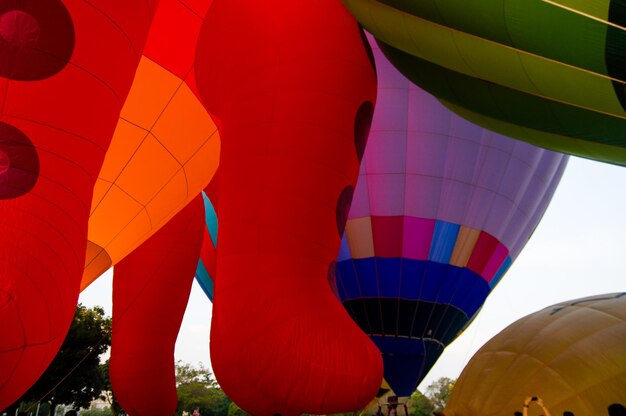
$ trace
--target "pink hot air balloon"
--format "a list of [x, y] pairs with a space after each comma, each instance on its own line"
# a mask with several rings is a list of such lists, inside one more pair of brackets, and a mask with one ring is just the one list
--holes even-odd
[[380, 51], [374, 48], [379, 85], [377, 106], [337, 265], [337, 291], [345, 307], [353, 318], [378, 346], [383, 355], [386, 380], [398, 396], [409, 396], [443, 351], [478, 311], [488, 295], [520, 252], [540, 220], [552, 196], [567, 162], [568, 157], [496, 134], [472, 124], [453, 114], [434, 98], [412, 84], [388, 63]]

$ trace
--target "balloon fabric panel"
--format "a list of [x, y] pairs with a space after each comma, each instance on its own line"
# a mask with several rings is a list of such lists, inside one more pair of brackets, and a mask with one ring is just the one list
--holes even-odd
[[196, 41], [204, 17], [177, 0], [161, 0], [128, 98], [125, 103], [114, 135], [95, 188], [89, 225], [89, 248], [81, 290], [157, 230], [206, 186], [217, 168], [220, 142], [217, 127], [196, 96], [193, 66]]
[[0, 277], [0, 408], [4, 408], [18, 398], [42, 373], [55, 355], [62, 342], [74, 315], [86, 250], [87, 222], [94, 183], [132, 80], [157, 2], [147, 1], [131, 5], [120, 1], [60, 1], [56, 0], [20, 1], [7, 0], [0, 4], [0, 197]]
[[396, 394], [406, 396], [411, 394], [445, 348], [462, 330], [479, 310], [491, 290], [499, 281], [532, 233], [547, 205], [566, 165], [567, 157], [495, 134], [470, 123], [453, 114], [435, 99], [409, 82], [387, 61], [378, 47], [374, 47], [379, 86], [378, 99], [371, 130], [336, 267], [338, 293], [349, 313], [381, 350], [385, 366], [385, 378]]
[[218, 230], [217, 215], [212, 202], [204, 191], [203, 196], [205, 215], [205, 221], [206, 227], [204, 227], [203, 241], [195, 277], [197, 281], [209, 299], [213, 302], [214, 290], [214, 282], [216, 278], [216, 250]]
[[234, 402], [251, 414], [259, 415], [344, 412], [362, 408], [376, 395], [382, 376], [380, 353], [344, 312], [327, 281], [336, 259], [351, 193], [357, 178], [359, 156], [376, 95], [375, 75], [357, 24], [341, 4], [328, 0], [311, 3], [303, 17], [301, 4], [280, 0], [260, 2], [214, 0], [200, 35], [195, 70], [199, 91], [210, 112], [219, 120], [222, 143], [219, 172], [219, 244], [211, 338], [212, 365], [221, 387]]
[[174, 414], [177, 406], [174, 355], [175, 343], [187, 304], [197, 260], [200, 251], [204, 227], [204, 211], [202, 197], [198, 196], [148, 240], [121, 261], [114, 269], [113, 294], [113, 316], [110, 376], [116, 399], [127, 413], [139, 416]]

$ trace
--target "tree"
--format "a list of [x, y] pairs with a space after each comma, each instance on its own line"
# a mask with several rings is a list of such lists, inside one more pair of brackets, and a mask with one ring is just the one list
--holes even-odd
[[432, 383], [427, 387], [426, 391], [426, 395], [430, 400], [434, 406], [434, 412], [442, 412], [446, 404], [452, 390], [454, 386], [456, 380], [451, 379], [446, 377], [442, 377]]
[[195, 367], [188, 363], [184, 363], [182, 360], [177, 361], [175, 366], [176, 376], [176, 385], [187, 384], [194, 382], [202, 383], [208, 387], [217, 388], [218, 386], [217, 382], [214, 378], [210, 370], [206, 368], [200, 363]]
[[218, 385], [210, 371], [201, 365], [194, 367], [189, 364], [178, 361], [176, 364], [176, 377], [178, 400], [177, 416], [181, 416], [184, 410], [190, 414], [197, 408], [202, 416], [227, 416], [231, 402]]
[[[89, 309], [79, 303], [76, 309], [74, 317], [67, 335], [59, 351], [50, 365], [38, 380], [17, 402], [31, 402], [36, 403], [43, 401], [49, 403], [51, 414], [54, 414], [57, 405], [63, 403], [72, 403], [77, 407], [88, 407], [89, 403], [100, 395], [106, 384], [100, 367], [100, 355], [107, 351], [111, 343], [111, 319], [105, 316], [104, 310], [100, 307]], [[31, 407], [30, 411], [36, 410]]]
[[435, 409], [435, 407], [430, 399], [423, 394], [417, 389], [410, 397], [407, 406], [411, 415], [418, 416], [432, 416]]
[[240, 408], [233, 402], [231, 402], [228, 408], [227, 416], [249, 416], [249, 414]]
[[106, 408], [104, 409], [84, 410], [83, 409], [80, 413], [81, 416], [113, 416], [113, 414], [110, 408]]
[[112, 387], [110, 380], [109, 371], [109, 359], [105, 363], [100, 366], [100, 370], [105, 383], [103, 387], [103, 399], [109, 403], [110, 407], [110, 414], [113, 416], [117, 416], [123, 414], [123, 410], [121, 406], [115, 399]]

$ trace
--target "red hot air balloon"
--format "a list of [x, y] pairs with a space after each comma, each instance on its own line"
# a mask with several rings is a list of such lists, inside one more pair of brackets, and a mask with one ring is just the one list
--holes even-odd
[[328, 285], [327, 274], [335, 262], [376, 95], [375, 74], [358, 25], [341, 3], [334, 0], [321, 0], [305, 4], [283, 0], [256, 2], [240, 0], [214, 0], [200, 34], [196, 60], [196, 76], [199, 92], [209, 111], [220, 121], [222, 142], [218, 180], [220, 225], [214, 307], [211, 334], [211, 359], [216, 378], [228, 396], [242, 408], [253, 415], [293, 415], [305, 412], [319, 414], [355, 410], [366, 405], [375, 396], [382, 379], [381, 354], [345, 313]]
[[110, 368], [110, 377], [116, 399], [128, 414], [139, 416], [170, 415], [176, 411], [177, 403], [174, 357], [174, 347], [190, 293], [202, 241], [203, 232], [205, 228], [203, 200], [199, 195], [153, 236], [115, 266], [113, 286], [113, 329]]
[[74, 315], [85, 258], [88, 219], [94, 184], [134, 75], [158, 0], [131, 2], [119, 0], [3, 0], [0, 4], [0, 231], [0, 363], [0, 410], [12, 403], [34, 383], [54, 357], [64, 338]]

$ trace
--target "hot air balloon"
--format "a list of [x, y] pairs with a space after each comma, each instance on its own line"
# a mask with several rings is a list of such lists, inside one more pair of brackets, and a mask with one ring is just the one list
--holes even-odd
[[204, 210], [202, 198], [198, 195], [194, 200], [144, 243], [115, 266], [113, 284], [113, 318], [111, 354], [109, 372], [116, 399], [127, 413], [138, 416], [165, 415], [174, 414], [178, 403], [176, 391], [174, 347], [190, 293], [204, 230]]
[[129, 2], [117, 0], [68, 1], [54, 0], [8, 0], [0, 2], [0, 230], [0, 355], [0, 410], [12, 403], [34, 383], [54, 357], [64, 338], [75, 311], [85, 257], [89, 211], [95, 182], [123, 104], [130, 88], [157, 4], [156, 0]]
[[339, 412], [361, 408], [371, 400], [381, 384], [382, 364], [379, 351], [347, 316], [326, 282], [329, 266], [335, 262], [351, 196], [358, 174], [359, 156], [364, 146], [376, 93], [375, 74], [356, 21], [340, 3], [333, 0], [320, 0], [306, 5], [284, 0], [253, 2], [241, 0], [215, 0], [211, 6], [199, 37], [195, 69], [198, 88], [205, 105], [219, 122], [222, 142], [219, 171], [219, 243], [210, 348], [213, 369], [220, 386], [236, 404], [251, 414], [259, 415]]
[[[511, 415], [516, 411], [521, 411], [526, 397], [540, 397], [552, 416], [560, 416], [566, 412], [575, 416], [615, 416], [626, 410], [626, 356], [623, 349], [626, 344], [626, 293], [614, 293], [561, 302], [529, 315], [513, 323], [485, 344], [472, 358], [457, 381], [444, 411], [446, 416], [490, 416]], [[541, 408], [530, 403], [527, 415], [534, 416], [540, 414]]]
[[405, 2], [384, 0], [343, 0], [364, 27], [385, 44], [389, 57], [407, 77], [442, 100], [446, 105], [467, 119], [503, 134], [551, 149], [626, 166], [626, 95], [624, 91], [626, 51], [624, 47], [626, 4], [614, 1], [591, 2], [560, 0], [504, 1], [459, 1]]
[[195, 47], [199, 30], [211, 0], [196, 1], [191, 5], [175, 0], [160, 0], [145, 48], [131, 90], [122, 110], [110, 147], [95, 185], [90, 217], [86, 264], [81, 286], [81, 290], [138, 246], [161, 227], [207, 185], [217, 169], [220, 143], [217, 127], [197, 97], [193, 69]]
[[409, 396], [415, 389], [448, 344], [452, 342], [478, 311], [488, 295], [520, 252], [541, 218], [561, 177], [568, 157], [496, 134], [472, 124], [450, 112], [433, 97], [412, 84], [388, 63], [378, 48], [374, 48], [378, 77], [378, 101], [336, 268], [336, 290], [347, 311], [382, 351], [385, 379], [398, 396]]

